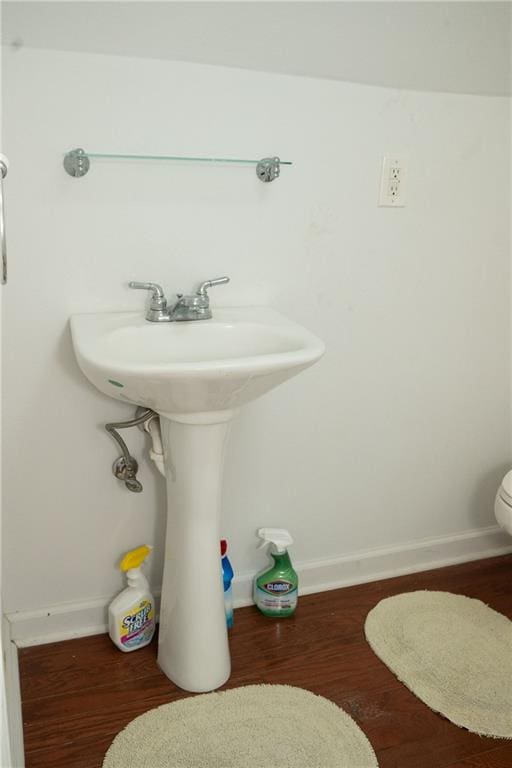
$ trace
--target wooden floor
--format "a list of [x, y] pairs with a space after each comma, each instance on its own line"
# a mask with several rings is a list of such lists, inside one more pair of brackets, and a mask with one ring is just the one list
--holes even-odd
[[[364, 639], [363, 624], [368, 611], [382, 598], [404, 591], [427, 588], [454, 592], [478, 598], [512, 619], [512, 555], [500, 557], [303, 597], [293, 619], [268, 620], [252, 607], [236, 610], [231, 642], [233, 673], [226, 688], [263, 682], [300, 686], [329, 698], [349, 713], [365, 732], [378, 756], [380, 768], [512, 768], [512, 741], [484, 738], [457, 727], [431, 710], [406, 689], [373, 653]], [[130, 654], [119, 653], [106, 635], [102, 635], [20, 650], [21, 681], [27, 768], [100, 768], [104, 754], [116, 734], [134, 717], [158, 705], [190, 695], [178, 689], [157, 669], [155, 644]]]

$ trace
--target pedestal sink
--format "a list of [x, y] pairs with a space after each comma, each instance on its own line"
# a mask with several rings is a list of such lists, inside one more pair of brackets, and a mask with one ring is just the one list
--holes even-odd
[[103, 393], [116, 399], [151, 408], [159, 414], [164, 447], [168, 507], [165, 558], [161, 602], [158, 663], [166, 675], [180, 687], [193, 692], [209, 691], [221, 686], [230, 676], [230, 661], [219, 560], [220, 510], [223, 459], [231, 421], [241, 407], [313, 364], [324, 353], [324, 344], [315, 336], [270, 308], [231, 308], [214, 310], [214, 318], [207, 320], [158, 324], [147, 322], [141, 313], [124, 312], [74, 315], [71, 319], [72, 336], [77, 360], [85, 376]]

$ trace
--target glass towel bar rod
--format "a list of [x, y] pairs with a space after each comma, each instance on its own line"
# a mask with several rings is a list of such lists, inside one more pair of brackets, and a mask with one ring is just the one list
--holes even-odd
[[67, 152], [64, 157], [64, 167], [67, 173], [76, 178], [82, 177], [89, 171], [90, 165], [89, 158], [170, 161], [185, 162], [247, 164], [256, 166], [256, 174], [261, 181], [268, 182], [272, 181], [280, 175], [280, 165], [292, 165], [292, 161], [283, 161], [276, 157], [269, 157], [258, 160], [231, 158], [192, 157], [164, 155], [147, 155], [87, 152], [80, 148]]

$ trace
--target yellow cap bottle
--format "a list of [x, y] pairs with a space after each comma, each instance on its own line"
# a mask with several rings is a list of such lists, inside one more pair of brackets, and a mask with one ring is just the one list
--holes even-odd
[[150, 643], [155, 631], [155, 612], [154, 599], [150, 591], [148, 582], [141, 570], [141, 565], [152, 550], [151, 545], [142, 545], [126, 553], [122, 559], [119, 568], [126, 573], [128, 585], [112, 602], [109, 607], [109, 635], [116, 646], [123, 652], [133, 651]]

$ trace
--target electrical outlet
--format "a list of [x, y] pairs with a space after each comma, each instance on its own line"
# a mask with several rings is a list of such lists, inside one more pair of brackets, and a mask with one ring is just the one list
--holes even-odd
[[405, 198], [405, 182], [406, 170], [404, 160], [399, 158], [384, 157], [383, 160], [380, 189], [379, 200], [378, 205], [382, 207], [404, 207], [406, 203]]

